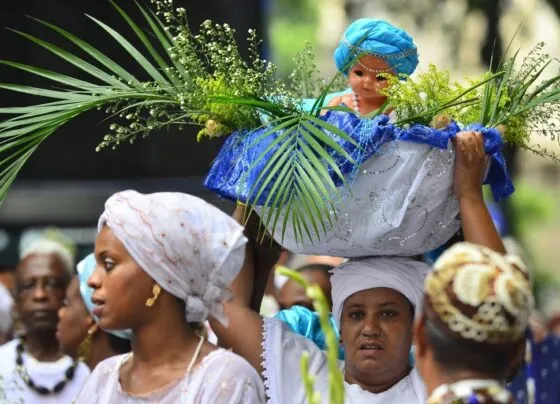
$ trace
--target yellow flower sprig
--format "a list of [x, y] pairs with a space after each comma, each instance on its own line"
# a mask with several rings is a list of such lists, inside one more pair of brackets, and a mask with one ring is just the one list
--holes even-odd
[[[316, 284], [309, 284], [305, 278], [299, 273], [282, 266], [278, 266], [276, 270], [278, 274], [286, 276], [297, 282], [304, 288], [307, 295], [313, 302], [313, 306], [315, 310], [319, 315], [320, 325], [325, 335], [328, 371], [329, 387], [329, 404], [344, 404], [344, 376], [339, 366], [338, 355], [338, 339], [334, 330], [329, 321], [329, 316], [330, 312], [328, 303], [326, 298], [320, 287]], [[309, 373], [309, 353], [305, 352], [301, 359], [301, 367], [303, 380], [308, 404], [319, 404], [321, 396], [319, 392], [314, 391], [314, 376]]]

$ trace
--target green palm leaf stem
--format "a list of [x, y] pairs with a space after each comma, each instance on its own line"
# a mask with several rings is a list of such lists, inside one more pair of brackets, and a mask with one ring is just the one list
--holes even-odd
[[[304, 277], [299, 273], [284, 267], [278, 267], [275, 271], [281, 275], [287, 276], [300, 284], [305, 290], [308, 297], [312, 300], [314, 309], [318, 314], [321, 328], [325, 335], [328, 371], [329, 377], [329, 404], [343, 404], [345, 395], [344, 386], [344, 377], [339, 365], [338, 354], [338, 340], [336, 334], [329, 321], [329, 316], [330, 312], [328, 302], [321, 289], [317, 284], [310, 285]], [[308, 404], [318, 404], [322, 402], [320, 393], [314, 390], [314, 376], [309, 373], [309, 354], [305, 352], [301, 359], [301, 370]]]
[[[320, 108], [315, 108], [311, 114], [302, 113], [297, 106], [297, 97], [272, 80], [273, 68], [256, 58], [251, 67], [238, 57], [223, 61], [221, 69], [216, 67], [219, 57], [224, 58], [223, 48], [227, 47], [229, 54], [238, 55], [232, 31], [227, 25], [215, 26], [206, 21], [200, 28], [207, 35], [200, 39], [191, 33], [186, 22], [178, 22], [184, 15], [184, 10], [159, 10], [165, 21], [139, 4], [137, 6], [150, 29], [147, 33], [120, 7], [112, 3], [147, 51], [147, 57], [121, 34], [97, 19], [87, 16], [105, 32], [130, 56], [141, 66], [149, 80], [143, 82], [93, 46], [73, 34], [47, 22], [36, 20], [83, 51], [89, 58], [82, 58], [42, 39], [17, 31], [13, 31], [89, 74], [91, 81], [81, 80], [37, 67], [9, 61], [0, 61], [5, 65], [37, 75], [62, 85], [62, 90], [1, 83], [0, 88], [49, 98], [54, 101], [29, 106], [1, 108], [0, 114], [9, 115], [0, 125], [0, 151], [4, 157], [0, 162], [0, 201], [4, 199], [18, 172], [38, 146], [64, 124], [90, 110], [105, 108], [110, 120], [129, 120], [128, 125], [112, 122], [110, 128], [113, 134], [105, 136], [98, 149], [109, 146], [113, 148], [147, 135], [153, 130], [172, 126], [181, 127], [188, 124], [200, 125], [212, 119], [228, 130], [260, 127], [259, 113], [269, 115], [271, 128], [263, 134], [263, 138], [282, 129], [282, 134], [270, 147], [281, 145], [274, 153], [261, 174], [260, 188], [254, 188], [255, 200], [275, 180], [263, 214], [267, 224], [277, 223], [281, 206], [288, 206], [291, 221], [299, 237], [314, 239], [326, 231], [331, 219], [325, 214], [338, 190], [327, 171], [330, 166], [344, 182], [343, 175], [325, 149], [325, 144], [350, 159], [346, 153], [325, 131], [352, 142], [346, 133], [318, 118]], [[234, 91], [226, 91], [232, 84], [223, 79], [229, 75], [223, 65], [234, 63], [254, 81], [239, 80]], [[279, 93], [286, 102], [270, 101], [270, 95]], [[319, 96], [324, 97], [330, 88], [330, 83]], [[283, 232], [287, 224], [287, 216], [283, 222]], [[162, 3], [156, 7], [172, 7]], [[287, 149], [295, 153], [283, 154]]]

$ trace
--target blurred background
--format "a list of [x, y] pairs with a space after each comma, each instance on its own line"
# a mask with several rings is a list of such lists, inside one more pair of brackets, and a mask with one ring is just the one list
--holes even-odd
[[[293, 67], [292, 57], [309, 41], [317, 54], [320, 69], [326, 77], [335, 74], [332, 53], [347, 24], [360, 17], [384, 18], [405, 29], [414, 37], [420, 51], [420, 71], [425, 70], [430, 62], [450, 70], [453, 78], [460, 80], [469, 75], [475, 76], [488, 69], [491, 61], [497, 62], [511, 43], [508, 53], [521, 49], [521, 55], [528, 52], [538, 41], [545, 41], [548, 54], [560, 57], [560, 0], [209, 0], [203, 1], [175, 0], [175, 5], [186, 8], [193, 31], [205, 19], [228, 23], [237, 30], [241, 43], [248, 28], [256, 28], [264, 39], [263, 54], [279, 66], [278, 75], [287, 76]], [[92, 113], [69, 125], [47, 141], [34, 155], [21, 173], [0, 210], [0, 280], [10, 283], [10, 273], [17, 263], [20, 249], [47, 231], [49, 236], [62, 240], [73, 247], [79, 259], [91, 250], [95, 234], [95, 225], [106, 198], [115, 191], [130, 187], [145, 192], [173, 190], [196, 194], [228, 211], [233, 207], [202, 188], [202, 179], [222, 142], [214, 140], [195, 141], [196, 129], [178, 133], [164, 132], [114, 151], [108, 150], [96, 153], [94, 149], [108, 129], [102, 113]], [[560, 313], [560, 268], [555, 254], [560, 250], [560, 166], [521, 150], [507, 149], [507, 157], [517, 190], [507, 203], [491, 206], [492, 213], [504, 236], [509, 236], [522, 246], [532, 267], [540, 311], [547, 319]], [[33, 34], [70, 50], [76, 50], [26, 15], [51, 22], [79, 36], [102, 50], [132, 72], [138, 69], [85, 14], [90, 14], [123, 33], [129, 33], [127, 25], [106, 0], [21, 0], [17, 2], [3, 2], [0, 6], [0, 25]], [[13, 60], [79, 76], [83, 74], [10, 30], [0, 30], [0, 59]], [[23, 73], [1, 66], [1, 82], [41, 85], [40, 80]], [[26, 105], [27, 97], [2, 91], [0, 95], [0, 106]], [[118, 4], [134, 15], [135, 7], [132, 0], [117, 0]], [[560, 152], [558, 141], [534, 138], [535, 142], [548, 142], [545, 146]]]

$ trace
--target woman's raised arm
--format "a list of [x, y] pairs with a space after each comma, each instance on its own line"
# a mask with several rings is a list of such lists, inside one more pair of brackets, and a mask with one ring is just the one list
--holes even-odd
[[481, 183], [486, 172], [487, 162], [482, 135], [477, 132], [459, 132], [455, 140], [456, 160], [454, 177], [455, 187], [455, 195], [458, 200], [460, 208], [460, 215], [464, 240], [470, 242], [484, 246], [501, 253], [506, 252], [500, 236], [494, 224], [484, 200]]
[[[211, 327], [216, 334], [221, 345], [232, 349], [236, 353], [243, 357], [260, 373], [262, 372], [262, 342], [263, 320], [258, 312], [268, 277], [272, 268], [277, 261], [280, 253], [279, 246], [267, 241], [259, 242], [259, 220], [254, 213], [247, 223], [245, 233], [249, 240], [246, 247], [245, 261], [239, 274], [230, 287], [234, 298], [229, 302], [224, 302], [224, 309], [230, 323], [225, 327], [213, 319], [210, 320]], [[233, 216], [240, 223], [244, 222], [245, 207], [238, 205]]]

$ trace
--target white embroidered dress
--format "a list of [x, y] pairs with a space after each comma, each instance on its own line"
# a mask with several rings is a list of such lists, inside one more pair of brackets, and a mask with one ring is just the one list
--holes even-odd
[[191, 372], [180, 380], [153, 392], [141, 396], [128, 394], [122, 390], [119, 380], [119, 371], [122, 365], [131, 355], [127, 354], [113, 357], [102, 362], [97, 366], [75, 402], [81, 404], [146, 404], [150, 403], [165, 404], [261, 404], [265, 403], [264, 389], [261, 379], [256, 371], [242, 358], [225, 349], [218, 349], [205, 356], [201, 363], [193, 368]]
[[[308, 351], [310, 356], [309, 371], [315, 378], [315, 390], [321, 393], [322, 403], [329, 404], [328, 389], [328, 371], [326, 354], [317, 347], [313, 341], [292, 332], [279, 320], [266, 318], [264, 322], [263, 345], [263, 363], [265, 382], [269, 404], [303, 404], [307, 403], [300, 370], [300, 359], [303, 352]], [[359, 385], [352, 385], [345, 382], [345, 404], [426, 404], [426, 393], [423, 382], [414, 368], [410, 373], [387, 391], [376, 394], [363, 390]], [[342, 361], [339, 367], [343, 367]]]

